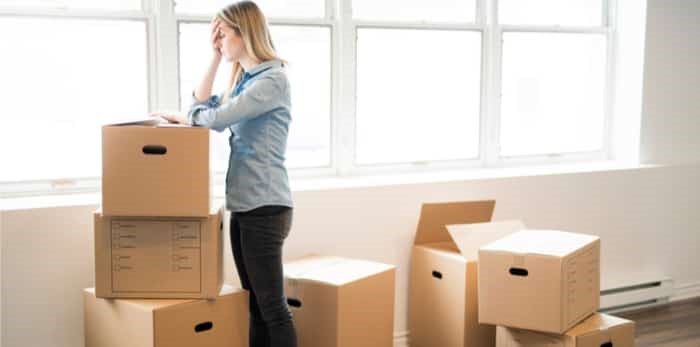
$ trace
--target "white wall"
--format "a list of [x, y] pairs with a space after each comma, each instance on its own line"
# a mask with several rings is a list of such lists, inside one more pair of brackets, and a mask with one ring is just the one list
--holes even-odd
[[647, 40], [646, 45], [643, 115], [641, 139], [641, 161], [648, 163], [674, 163], [687, 162], [697, 158], [697, 153], [700, 148], [700, 80], [700, 41], [697, 36], [700, 31], [700, 2], [696, 0], [648, 0]]
[[2, 212], [0, 212], [0, 346], [2, 346], [2, 311], [2, 287], [4, 287], [4, 283], [2, 273], [2, 236], [3, 232], [2, 231], [3, 229]]
[[[396, 310], [395, 329], [400, 334], [407, 329], [407, 291], [409, 258], [420, 205], [425, 202], [489, 199], [497, 199], [495, 219], [520, 218], [530, 227], [554, 228], [600, 235], [602, 239], [602, 280], [604, 285], [614, 282], [628, 282], [649, 277], [672, 276], [683, 290], [678, 295], [696, 295], [700, 284], [700, 275], [694, 265], [700, 263], [700, 222], [697, 212], [700, 201], [700, 164], [686, 166], [650, 168], [587, 173], [519, 177], [302, 192], [295, 192], [296, 210], [293, 229], [285, 249], [285, 259], [291, 259], [312, 252], [370, 259], [397, 265]], [[91, 213], [93, 206], [3, 211], [2, 255], [3, 293], [2, 301], [3, 347], [82, 346], [82, 322], [81, 289], [94, 285]], [[231, 255], [227, 249], [225, 263], [228, 282], [237, 283]]]
[[644, 59], [646, 11], [646, 2], [638, 0], [617, 0], [617, 17], [616, 50], [614, 94], [613, 125], [613, 140], [612, 145], [614, 158], [618, 160], [633, 163], [638, 163], [640, 158], [640, 137]]
[[15, 346], [82, 346], [82, 305], [79, 287], [93, 283], [93, 240], [90, 213], [95, 208], [77, 207], [2, 212], [2, 248], [1, 257], [3, 294], [2, 299], [2, 346], [8, 347]]

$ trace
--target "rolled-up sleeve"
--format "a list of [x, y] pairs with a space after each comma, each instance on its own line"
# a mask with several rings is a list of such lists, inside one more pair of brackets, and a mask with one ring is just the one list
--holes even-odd
[[187, 117], [190, 124], [196, 125], [193, 119], [193, 116], [200, 111], [205, 109], [216, 108], [220, 106], [220, 101], [223, 95], [211, 95], [207, 100], [203, 101], [198, 100], [195, 95], [194, 90], [191, 95], [191, 101], [189, 110], [187, 114]]
[[269, 77], [267, 78], [262, 78], [243, 90], [238, 96], [230, 98], [222, 104], [219, 96], [212, 96], [208, 100], [201, 102], [196, 99], [188, 113], [188, 119], [191, 124], [210, 128], [219, 132], [223, 131], [235, 123], [264, 114], [280, 106], [280, 97], [282, 89], [279, 81], [274, 78]]

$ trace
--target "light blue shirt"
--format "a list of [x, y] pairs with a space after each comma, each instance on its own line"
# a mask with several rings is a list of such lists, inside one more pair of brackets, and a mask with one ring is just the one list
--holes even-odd
[[289, 83], [281, 60], [269, 60], [244, 73], [229, 98], [222, 103], [223, 94], [212, 96], [202, 103], [193, 97], [193, 103], [188, 113], [188, 119], [192, 125], [207, 127], [219, 132], [229, 129], [231, 133], [229, 140], [231, 150], [226, 178], [226, 204], [228, 209], [234, 212], [245, 212], [262, 206], [271, 205], [293, 206], [287, 171], [284, 163], [289, 127], [291, 120], [291, 99]]

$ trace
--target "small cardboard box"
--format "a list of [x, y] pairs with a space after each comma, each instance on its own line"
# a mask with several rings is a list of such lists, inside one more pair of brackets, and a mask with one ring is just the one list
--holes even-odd
[[604, 314], [595, 313], [563, 335], [557, 335], [499, 326], [497, 332], [497, 347], [615, 347], [635, 347], [635, 326], [634, 322], [624, 319]]
[[579, 323], [599, 308], [600, 298], [600, 239], [596, 236], [549, 230], [534, 230], [526, 229], [479, 248], [479, 321], [483, 323], [530, 330], [560, 334]]
[[395, 266], [367, 261], [335, 257], [309, 256], [284, 265], [285, 283], [285, 290], [296, 327], [299, 346], [310, 347], [393, 347], [394, 328]]
[[196, 346], [219, 347], [248, 347], [248, 291], [225, 286], [216, 300], [189, 300], [123, 299], [117, 300], [96, 298], [93, 288], [83, 290], [85, 347], [189, 347]]
[[222, 234], [224, 209], [220, 208], [211, 212], [207, 218], [181, 217], [123, 217], [105, 216], [99, 210], [94, 213], [95, 257], [95, 281], [97, 297], [104, 298], [216, 298], [223, 283], [223, 249]]
[[495, 326], [479, 324], [478, 319], [477, 255], [478, 247], [522, 228], [522, 223], [516, 221], [490, 222], [496, 201], [483, 201], [423, 204], [412, 253], [409, 298], [409, 327], [411, 334], [411, 346], [420, 347], [445, 346], [484, 347], [495, 347]]
[[166, 127], [139, 125], [107, 125], [102, 127], [102, 207], [104, 215], [123, 216], [189, 216], [206, 217], [209, 211], [210, 195], [209, 130], [205, 128], [191, 127]]

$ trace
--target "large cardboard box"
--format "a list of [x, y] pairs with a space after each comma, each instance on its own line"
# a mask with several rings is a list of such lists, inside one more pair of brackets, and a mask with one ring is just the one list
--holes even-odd
[[166, 127], [139, 125], [108, 125], [102, 127], [102, 206], [104, 214], [116, 216], [193, 216], [206, 217], [209, 211], [210, 197], [209, 130], [205, 128], [191, 127]]
[[621, 347], [635, 347], [635, 325], [632, 321], [608, 315], [595, 313], [563, 335], [557, 335], [512, 328], [498, 327], [497, 336], [497, 347], [503, 347]]
[[97, 298], [93, 288], [83, 290], [85, 347], [92, 347], [248, 347], [248, 291], [225, 286], [216, 300], [190, 300], [122, 299], [118, 300]]
[[525, 229], [482, 247], [479, 251], [479, 321], [483, 323], [560, 334], [577, 324], [599, 308], [600, 298], [600, 239], [596, 236], [549, 230], [533, 230]]
[[442, 346], [447, 347], [489, 347], [495, 345], [495, 326], [479, 324], [477, 314], [478, 310], [477, 257], [478, 247], [522, 228], [522, 223], [515, 221], [508, 221], [488, 223], [491, 219], [496, 201], [481, 201], [423, 204], [412, 253], [409, 296], [409, 327], [411, 335], [411, 346], [420, 347]]
[[285, 290], [296, 327], [299, 347], [393, 347], [395, 276], [395, 266], [367, 261], [336, 257], [310, 256], [284, 264]]
[[117, 217], [104, 215], [99, 210], [94, 213], [95, 269], [95, 283], [97, 297], [104, 298], [216, 298], [223, 283], [223, 217], [224, 209], [212, 210], [207, 218], [183, 217]]

